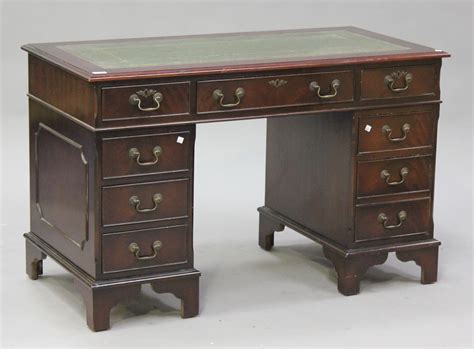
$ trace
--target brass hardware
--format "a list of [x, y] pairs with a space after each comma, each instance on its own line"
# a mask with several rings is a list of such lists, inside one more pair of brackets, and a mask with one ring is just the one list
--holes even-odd
[[219, 101], [220, 106], [226, 108], [231, 108], [239, 105], [241, 101], [241, 100], [245, 95], [245, 90], [240, 87], [235, 90], [235, 96], [237, 100], [235, 103], [229, 103], [227, 104], [223, 103], [224, 97], [224, 93], [219, 89], [214, 90], [213, 93], [213, 98], [218, 101]]
[[[162, 93], [155, 91], [157, 90], [149, 89], [144, 89], [146, 90], [141, 90], [136, 92], [136, 93], [131, 95], [129, 98], [129, 104], [132, 105], [137, 105], [139, 109], [139, 110], [147, 112], [152, 111], [158, 110], [163, 99], [163, 97]], [[155, 102], [156, 106], [147, 108], [144, 108], [141, 106], [142, 100], [139, 96], [141, 96], [145, 99], [151, 96], [152, 96], [154, 102]]]
[[406, 211], [400, 211], [398, 214], [398, 223], [395, 225], [389, 225], [387, 224], [388, 220], [388, 218], [386, 214], [384, 213], [380, 213], [378, 216], [378, 221], [382, 223], [384, 228], [387, 229], [392, 229], [399, 228], [407, 218], [407, 214]]
[[334, 79], [331, 83], [331, 88], [334, 92], [332, 94], [322, 95], [320, 93], [321, 88], [318, 83], [319, 82], [314, 81], [310, 83], [309, 88], [311, 91], [316, 92], [317, 96], [322, 99], [328, 99], [337, 96], [338, 90], [340, 86], [340, 82], [338, 79]]
[[155, 160], [148, 162], [141, 162], [140, 159], [141, 154], [137, 148], [131, 148], [129, 151], [129, 157], [133, 159], [135, 159], [136, 163], [140, 166], [149, 166], [154, 165], [158, 163], [159, 157], [162, 153], [162, 148], [159, 146], [155, 146], [153, 149], [153, 154], [155, 158]]
[[400, 174], [401, 180], [399, 181], [394, 181], [390, 182], [390, 178], [391, 176], [388, 170], [385, 170], [385, 169], [380, 172], [380, 177], [385, 181], [387, 185], [392, 186], [399, 185], [405, 182], [409, 172], [409, 170], [407, 167], [403, 167], [402, 169], [401, 167]]
[[129, 200], [130, 205], [134, 207], [137, 212], [142, 213], [151, 212], [157, 210], [158, 206], [162, 201], [163, 197], [161, 193], [157, 193], [153, 195], [153, 197], [154, 207], [150, 208], [145, 208], [141, 209], [140, 206], [141, 201], [140, 200], [136, 195], [130, 197]]
[[140, 256], [140, 248], [137, 243], [133, 242], [128, 246], [129, 251], [133, 254], [137, 260], [150, 260], [156, 258], [158, 252], [162, 247], [162, 242], [158, 240], [155, 240], [152, 245], [153, 253], [152, 255], [144, 256]]
[[398, 142], [402, 141], [406, 139], [409, 132], [411, 128], [410, 124], [406, 123], [404, 123], [401, 129], [402, 133], [402, 137], [397, 138], [393, 138], [391, 137], [392, 131], [391, 127], [389, 125], [385, 125], [382, 127], [382, 131], [386, 136], [387, 140], [389, 140], [391, 142]]
[[[394, 91], [395, 93], [404, 91], [408, 89], [409, 85], [413, 80], [413, 75], [404, 71], [395, 71], [397, 72], [393, 72], [389, 75], [386, 75], [384, 79], [385, 83], [393, 93]], [[399, 88], [394, 88], [395, 81], [400, 79], [403, 78], [404, 80], [404, 86]]]
[[276, 88], [286, 85], [288, 81], [281, 79], [276, 79], [274, 80], [267, 81], [269, 82], [267, 83]]

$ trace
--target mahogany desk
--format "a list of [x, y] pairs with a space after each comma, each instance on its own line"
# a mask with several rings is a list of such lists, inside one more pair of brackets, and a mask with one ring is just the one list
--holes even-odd
[[275, 233], [287, 226], [322, 245], [325, 256], [333, 262], [338, 275], [338, 290], [345, 295], [358, 294], [360, 278], [370, 266], [384, 263], [389, 252], [394, 252], [401, 261], [414, 261], [421, 266], [421, 283], [436, 282], [439, 241], [433, 239], [433, 194], [437, 124], [440, 100], [439, 80], [441, 61], [448, 53], [351, 27], [235, 34], [36, 44], [22, 46], [29, 54], [29, 87], [31, 219], [31, 232], [25, 234], [27, 274], [34, 280], [42, 273], [42, 260], [48, 255], [72, 273], [87, 308], [87, 323], [93, 331], [109, 329], [109, 312], [119, 301], [137, 294], [142, 284], [150, 283], [156, 293], [171, 292], [181, 299], [183, 317], [196, 316], [199, 310], [199, 272], [193, 264], [193, 171], [196, 123], [261, 118], [267, 118], [266, 191], [264, 206], [260, 207], [259, 245], [266, 250], [272, 249]]

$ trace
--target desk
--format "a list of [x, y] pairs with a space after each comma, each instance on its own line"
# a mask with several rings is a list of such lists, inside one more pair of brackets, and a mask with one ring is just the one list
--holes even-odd
[[48, 255], [71, 273], [87, 307], [87, 324], [94, 331], [109, 329], [109, 312], [118, 302], [139, 292], [142, 284], [150, 284], [157, 293], [171, 292], [180, 299], [182, 318], [196, 316], [199, 310], [199, 271], [193, 267], [193, 180], [195, 131], [197, 123], [260, 118], [267, 118], [266, 186], [264, 206], [258, 209], [260, 217], [258, 243], [267, 252], [274, 245], [274, 233], [288, 227], [321, 244], [325, 255], [334, 264], [338, 277], [338, 290], [345, 295], [358, 294], [360, 278], [370, 266], [384, 263], [389, 253], [394, 251], [401, 261], [415, 261], [421, 268], [421, 283], [436, 282], [439, 241], [433, 238], [433, 195], [437, 124], [440, 100], [439, 77], [442, 59], [448, 53], [351, 27], [234, 34], [35, 44], [22, 46], [29, 54], [29, 90], [31, 231], [26, 234], [26, 270], [32, 280], [42, 274], [42, 260]]

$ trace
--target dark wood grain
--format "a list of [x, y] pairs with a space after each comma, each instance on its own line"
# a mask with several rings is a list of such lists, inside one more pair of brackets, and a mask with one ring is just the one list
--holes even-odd
[[[423, 235], [428, 238], [431, 234], [431, 200], [427, 198], [415, 200], [390, 202], [379, 204], [374, 204], [358, 205], [356, 209], [355, 226], [355, 237], [356, 241], [361, 241], [378, 239], [382, 240], [403, 235]], [[385, 213], [388, 218], [387, 225], [395, 225], [399, 223], [398, 215], [400, 211], [404, 211], [408, 214], [406, 219], [399, 228], [391, 229], [384, 228], [383, 223], [378, 220], [379, 214]]]
[[[359, 119], [359, 144], [358, 149], [360, 153], [371, 152], [378, 152], [390, 150], [394, 150], [427, 147], [432, 147], [434, 139], [434, 125], [436, 121], [432, 110], [424, 111], [417, 111], [411, 112], [401, 111], [391, 110], [391, 114], [384, 116], [376, 111], [372, 111]], [[383, 127], [386, 125], [390, 127], [392, 131], [391, 138], [402, 138], [404, 135], [402, 129], [405, 124], [409, 124], [410, 128], [405, 140], [399, 141], [390, 141], [389, 137], [383, 131]], [[364, 130], [369, 125], [369, 131]]]
[[[125, 177], [133, 177], [143, 175], [186, 172], [190, 170], [190, 163], [189, 159], [194, 143], [194, 134], [189, 130], [183, 130], [182, 132], [176, 131], [166, 132], [160, 131], [154, 134], [146, 134], [130, 135], [121, 137], [103, 138], [102, 147], [102, 173], [104, 178]], [[154, 162], [156, 159], [153, 153], [153, 149], [158, 146], [162, 149], [157, 162], [155, 165], [140, 165], [135, 158], [130, 157], [129, 153], [131, 148], [136, 148], [140, 154], [140, 163], [147, 162]]]
[[95, 134], [87, 129], [34, 101], [30, 100], [29, 106], [30, 150], [30, 212], [31, 230], [54, 247], [60, 250], [79, 266], [92, 275], [97, 275], [98, 269], [95, 261], [99, 254], [100, 246], [94, 233], [99, 230], [98, 213], [94, 193], [97, 186], [96, 171], [96, 161]]
[[190, 318], [199, 315], [199, 277], [188, 277], [186, 278], [158, 280], [151, 283], [153, 290], [158, 293], [171, 293], [181, 300], [180, 314], [182, 318]]
[[[103, 225], [106, 226], [132, 223], [137, 222], [156, 221], [188, 216], [189, 184], [189, 179], [175, 180], [156, 182], [104, 187], [102, 192], [103, 218]], [[140, 201], [139, 209], [149, 209], [154, 208], [153, 195], [158, 193], [162, 195], [162, 202], [157, 205], [158, 207], [155, 211], [142, 213], [137, 211], [129, 202], [130, 197], [137, 196]]]
[[[26, 271], [35, 280], [42, 272], [42, 261], [48, 255], [73, 275], [86, 304], [88, 323], [92, 330], [108, 329], [110, 309], [119, 302], [138, 293], [142, 284], [150, 283], [155, 291], [172, 293], [182, 301], [182, 317], [193, 317], [199, 313], [199, 272], [194, 269], [193, 223], [194, 148], [196, 123], [267, 118], [267, 141], [265, 206], [260, 208], [259, 246], [270, 251], [274, 244], [274, 233], [287, 227], [322, 245], [325, 253], [337, 270], [339, 291], [347, 295], [359, 293], [359, 281], [369, 266], [383, 263], [392, 251], [403, 261], [413, 260], [422, 267], [422, 283], [436, 282], [439, 242], [433, 238], [433, 201], [437, 124], [439, 113], [441, 59], [449, 54], [351, 27], [343, 27], [352, 32], [406, 47], [404, 51], [365, 54], [321, 56], [306, 59], [222, 62], [109, 70], [104, 74], [91, 74], [100, 68], [58, 48], [58, 43], [26, 45], [22, 47], [29, 52], [29, 73], [31, 232], [26, 234]], [[153, 89], [163, 94], [163, 101], [156, 111], [140, 111], [129, 103], [129, 96], [142, 89]], [[405, 92], [391, 92], [384, 77], [398, 71], [413, 74], [413, 80]], [[215, 89], [223, 90], [225, 103], [232, 103], [238, 86], [246, 90], [239, 106], [222, 108], [212, 95]], [[323, 95], [335, 92], [329, 87], [334, 79], [341, 81], [336, 96], [328, 99], [318, 97], [309, 87], [312, 80], [319, 83]], [[140, 200], [140, 209], [152, 209], [155, 192], [164, 196], [155, 211], [139, 213], [129, 200], [135, 194]], [[402, 166], [410, 170], [403, 184], [388, 186], [379, 174], [383, 170], [390, 172], [390, 182], [399, 180]], [[403, 137], [402, 126], [409, 123], [410, 129], [404, 140], [391, 142], [381, 130], [386, 124], [392, 129], [392, 137]], [[157, 164], [141, 165], [128, 152], [135, 147], [143, 163], [156, 161], [152, 149], [161, 146]], [[386, 225], [396, 225], [401, 210], [408, 214], [400, 227], [386, 228], [378, 217], [382, 212], [386, 215]], [[160, 240], [161, 244], [155, 257], [145, 260], [136, 257], [154, 256], [153, 242]], [[144, 108], [154, 107], [150, 98], [142, 100]], [[133, 242], [139, 246], [138, 256], [129, 249]], [[397, 78], [394, 88], [403, 87], [404, 81]], [[296, 31], [303, 34], [315, 29]]]
[[[174, 226], [176, 227], [158, 228], [145, 230], [124, 232], [104, 235], [102, 247], [103, 271], [105, 273], [125, 271], [129, 270], [139, 274], [150, 273], [150, 269], [153, 268], [153, 272], [163, 271], [188, 267], [193, 261], [188, 261], [189, 255], [188, 230], [188, 226]], [[142, 260], [138, 259], [129, 249], [130, 244], [135, 243], [140, 247], [139, 257], [154, 256], [154, 251], [152, 246], [155, 241], [161, 241], [161, 247], [157, 252], [155, 258]]]
[[376, 265], [383, 264], [387, 260], [388, 254], [387, 252], [381, 252], [371, 253], [355, 256], [344, 256], [329, 248], [324, 245], [323, 250], [324, 255], [332, 262], [336, 270], [338, 283], [338, 291], [347, 296], [354, 295], [359, 293], [361, 279], [369, 267]]
[[95, 126], [95, 120], [97, 113], [97, 98], [95, 86], [83, 80], [48, 62], [33, 55], [29, 55], [28, 58], [29, 85], [28, 92], [39, 99], [54, 106], [84, 123], [93, 127]]
[[439, 246], [434, 246], [428, 248], [412, 250], [407, 250], [397, 251], [396, 255], [398, 259], [404, 262], [413, 261], [421, 267], [421, 284], [429, 284], [433, 283], [437, 281], [438, 269], [438, 252]]
[[86, 308], [86, 317], [88, 326], [93, 332], [106, 330], [110, 328], [110, 312], [112, 308], [116, 306], [119, 302], [135, 296], [139, 293], [141, 288], [139, 284], [123, 285], [119, 287], [107, 288], [98, 288], [87, 285], [76, 279], [75, 280], [75, 285], [82, 297]]
[[[189, 86], [189, 82], [180, 82], [182, 83], [159, 84], [137, 85], [130, 85], [115, 87], [105, 87], [101, 89], [101, 116], [103, 121], [119, 119], [155, 118], [167, 115], [189, 114], [189, 103], [190, 97]], [[141, 111], [137, 105], [130, 105], [129, 100], [130, 96], [146, 89], [155, 91], [162, 94], [163, 98], [158, 109], [154, 111]], [[140, 96], [142, 108], [153, 108], [157, 106], [152, 96], [146, 97]]]
[[[423, 156], [421, 157], [397, 158], [388, 160], [368, 161], [362, 161], [358, 162], [357, 187], [357, 197], [381, 195], [414, 191], [427, 191], [431, 190], [433, 169], [431, 156]], [[387, 178], [381, 176], [382, 171], [387, 171], [390, 176]], [[409, 171], [405, 178], [401, 173], [403, 168]], [[387, 184], [387, 179], [390, 184], [392, 185]], [[396, 184], [400, 182], [404, 183]]]
[[[395, 66], [382, 69], [375, 68], [369, 69], [363, 69], [361, 72], [361, 100], [382, 99], [393, 99], [420, 96], [433, 96], [437, 93], [436, 76], [436, 69], [435, 65], [425, 65], [421, 66]], [[393, 92], [388, 86], [385, 81], [385, 76], [402, 71], [413, 75], [413, 80], [405, 91], [397, 92]], [[406, 85], [404, 79], [395, 79], [394, 88], [402, 88]]]
[[[329, 71], [315, 74], [293, 75], [280, 75], [257, 78], [202, 81], [198, 81], [197, 86], [197, 113], [210, 112], [225, 112], [234, 109], [247, 109], [270, 108], [285, 106], [293, 106], [317, 104], [328, 104], [338, 102], [349, 102], [353, 100], [353, 75], [352, 71]], [[240, 104], [232, 108], [223, 108], [216, 99], [213, 98], [213, 93], [216, 89], [220, 89], [224, 93], [225, 97], [223, 103], [236, 103], [235, 91], [239, 88], [243, 88], [246, 94], [241, 100]], [[335, 80], [340, 80], [340, 85], [337, 94], [334, 98], [326, 99], [319, 98], [309, 87], [312, 82], [317, 82], [321, 87], [320, 95], [326, 95], [334, 93], [331, 84]], [[277, 83], [274, 81], [279, 81], [279, 87], [275, 87], [271, 82]]]
[[267, 142], [266, 175], [265, 206], [270, 208], [318, 233], [328, 237], [337, 242], [343, 244], [350, 240], [353, 234], [352, 227], [353, 169], [353, 118], [351, 113], [326, 113], [321, 115], [299, 116], [288, 118], [267, 119]]

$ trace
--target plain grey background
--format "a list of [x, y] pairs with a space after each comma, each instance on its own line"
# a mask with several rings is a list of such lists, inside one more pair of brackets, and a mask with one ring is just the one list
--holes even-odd
[[[4, 346], [164, 346], [363, 346], [472, 346], [472, 83], [472, 34], [473, 4], [468, 1], [412, 1], [128, 1], [67, 2], [63, 1], [3, 1], [1, 6], [2, 74], [1, 114], [2, 160], [1, 274], [2, 282], [2, 342]], [[112, 330], [94, 334], [86, 328], [84, 304], [72, 284], [72, 278], [51, 260], [44, 261], [45, 276], [34, 282], [27, 279], [24, 270], [24, 242], [21, 235], [29, 229], [27, 93], [27, 55], [20, 50], [20, 45], [32, 42], [80, 40], [334, 26], [353, 25], [447, 51], [453, 55], [444, 61], [441, 76], [442, 104], [439, 125], [435, 202], [435, 236], [442, 241], [438, 283], [424, 286], [419, 284], [420, 270], [413, 262], [403, 264], [390, 255], [386, 264], [370, 269], [361, 285], [361, 294], [346, 298], [337, 292], [334, 271], [318, 245], [288, 229], [276, 235], [276, 248], [268, 254], [257, 246], [258, 208], [264, 200], [265, 120], [199, 125], [197, 129], [195, 183], [195, 264], [201, 272], [201, 313], [197, 318], [182, 320], [177, 313], [178, 302], [170, 295], [156, 295], [146, 288], [139, 298], [120, 305], [112, 310]]]

